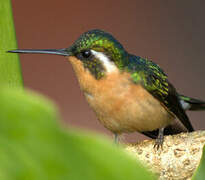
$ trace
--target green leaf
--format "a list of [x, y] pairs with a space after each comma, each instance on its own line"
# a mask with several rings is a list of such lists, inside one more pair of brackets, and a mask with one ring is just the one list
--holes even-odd
[[205, 145], [203, 148], [203, 153], [201, 158], [200, 163], [196, 170], [195, 171], [195, 172], [192, 179], [195, 180], [204, 180], [205, 178]]
[[11, 5], [10, 0], [1, 0], [0, 7], [0, 58], [0, 85], [4, 84], [8, 85], [12, 87], [16, 87], [22, 86], [23, 83], [22, 78], [20, 65], [19, 61], [18, 56], [17, 54], [6, 53], [6, 51], [13, 49], [17, 49], [15, 34], [15, 29], [14, 29], [12, 13]]
[[138, 179], [154, 179], [153, 175], [145, 169], [142, 164], [115, 145], [107, 140], [95, 134], [72, 130], [63, 128], [58, 121], [58, 117], [54, 105], [44, 98], [33, 93], [21, 90], [14, 90], [8, 89], [0, 89], [0, 179], [31, 180], [37, 179], [42, 180], [48, 179], [50, 180], [55, 179], [59, 180], [63, 179], [78, 180], [122, 180], [127, 179], [131, 180]]

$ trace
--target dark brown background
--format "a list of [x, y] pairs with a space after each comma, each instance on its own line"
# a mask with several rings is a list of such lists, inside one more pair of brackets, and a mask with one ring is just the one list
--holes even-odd
[[[169, 76], [170, 80], [181, 93], [198, 98], [205, 99], [205, 70], [204, 72], [205, 63], [204, 59], [205, 55], [205, 20], [204, 22], [205, 13], [204, 8], [205, 2], [197, 0], [193, 1], [182, 0], [140, 1], [134, 0], [126, 1], [122, 0], [114, 1], [107, 0], [101, 1], [92, 0], [88, 1], [78, 0], [73, 1], [65, 0], [56, 1], [46, 0], [36, 0], [32, 1], [24, 0], [13, 0], [13, 8], [18, 44], [19, 48], [64, 48], [69, 46], [81, 33], [94, 28], [99, 28], [111, 32], [123, 45], [130, 52], [143, 57], [147, 57], [153, 60], [161, 66]], [[64, 57], [48, 55], [21, 55], [21, 62], [25, 86], [35, 90], [53, 99], [58, 105], [64, 119], [68, 124], [109, 134], [111, 134], [99, 124], [94, 114], [88, 106], [80, 90], [76, 79], [70, 65]], [[189, 115], [196, 129], [204, 129], [205, 125], [204, 112], [191, 112]], [[136, 136], [127, 136], [126, 139], [132, 139]]]

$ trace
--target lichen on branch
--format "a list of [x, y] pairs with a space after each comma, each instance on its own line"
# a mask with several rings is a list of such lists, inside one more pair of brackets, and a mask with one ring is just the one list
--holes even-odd
[[129, 144], [126, 146], [126, 150], [133, 155], [139, 159], [153, 172], [158, 175], [159, 179], [173, 179], [177, 180], [182, 179], [191, 179], [192, 175], [199, 164], [202, 154], [203, 147], [205, 143], [205, 131], [196, 131], [191, 133], [183, 133], [171, 136], [166, 136], [164, 141], [163, 148], [158, 150], [153, 148], [155, 141], [153, 140], [145, 140], [141, 142], [134, 144]]

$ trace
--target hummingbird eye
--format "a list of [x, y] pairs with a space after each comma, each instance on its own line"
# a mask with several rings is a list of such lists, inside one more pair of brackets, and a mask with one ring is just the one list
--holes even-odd
[[91, 55], [91, 51], [89, 50], [84, 50], [86, 51], [82, 51], [81, 54], [83, 58], [89, 58]]

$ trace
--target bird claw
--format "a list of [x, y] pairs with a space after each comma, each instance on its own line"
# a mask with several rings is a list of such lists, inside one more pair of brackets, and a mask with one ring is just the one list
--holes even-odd
[[158, 138], [155, 140], [154, 149], [158, 150], [161, 149], [163, 150], [163, 143], [164, 139], [162, 138]]
[[154, 148], [158, 149], [156, 150], [162, 149], [163, 150], [164, 134], [163, 136], [163, 134], [164, 128], [160, 129], [159, 128], [159, 133], [157, 139], [155, 141]]

